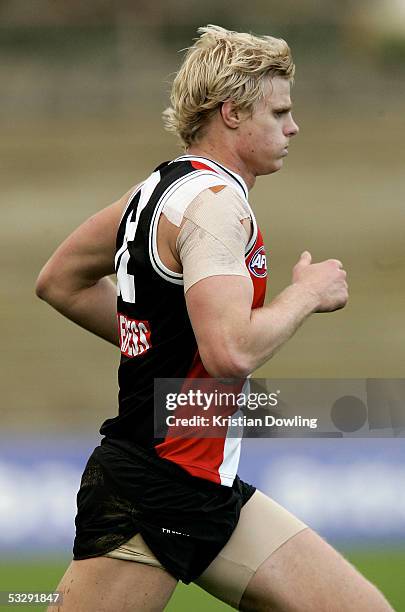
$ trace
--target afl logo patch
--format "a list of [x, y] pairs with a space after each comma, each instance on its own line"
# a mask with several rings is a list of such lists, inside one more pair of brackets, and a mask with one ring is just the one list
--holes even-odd
[[267, 276], [267, 264], [264, 245], [262, 246], [254, 252], [250, 260], [248, 267], [250, 272], [255, 276], [261, 278]]

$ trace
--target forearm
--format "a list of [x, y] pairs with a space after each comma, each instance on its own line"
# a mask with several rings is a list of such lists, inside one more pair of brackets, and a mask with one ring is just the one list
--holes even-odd
[[[269, 305], [251, 310], [253, 293], [249, 291], [249, 285], [245, 278], [239, 277], [228, 278], [226, 284], [223, 277], [213, 277], [205, 282], [206, 291], [203, 291], [203, 280], [199, 290], [198, 285], [188, 291], [188, 306], [191, 313], [201, 358], [206, 369], [211, 376], [244, 378], [273, 356], [293, 335], [310, 314], [316, 310], [319, 303], [317, 296], [307, 287], [294, 283], [281, 292]], [[224, 286], [219, 308], [212, 311], [211, 304], [213, 291], [218, 294]], [[194, 301], [198, 297], [198, 309]]]
[[94, 284], [69, 293], [53, 288], [37, 293], [41, 298], [52, 306], [63, 315], [85, 329], [105, 340], [119, 347], [119, 340], [117, 323], [116, 318], [116, 288], [113, 282], [107, 277], [103, 277]]
[[305, 290], [297, 284], [291, 284], [269, 304], [263, 307], [252, 310], [248, 332], [243, 339], [241, 349], [244, 353], [247, 364], [247, 369], [252, 372], [268, 360], [290, 339], [305, 320], [316, 310], [317, 304], [316, 296]]
[[186, 293], [187, 306], [202, 361], [208, 373], [215, 377], [237, 377], [244, 378], [273, 356], [291, 337], [312, 312], [332, 312], [344, 307], [348, 298], [348, 289], [345, 272], [339, 260], [328, 260], [315, 264], [311, 264], [311, 254], [305, 250], [293, 270], [292, 283], [268, 305], [252, 310], [254, 290], [250, 279], [237, 275], [225, 275], [208, 277], [194, 284]]

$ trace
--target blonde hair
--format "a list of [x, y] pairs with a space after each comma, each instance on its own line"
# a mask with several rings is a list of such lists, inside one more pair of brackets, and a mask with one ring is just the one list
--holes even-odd
[[173, 82], [171, 94], [171, 106], [163, 112], [164, 128], [177, 134], [186, 147], [197, 141], [204, 126], [224, 101], [231, 99], [238, 110], [250, 112], [263, 95], [265, 77], [282, 76], [292, 81], [295, 69], [289, 47], [284, 40], [268, 36], [255, 36], [251, 34], [234, 32], [215, 25], [209, 25], [198, 29], [199, 36], [188, 50], [183, 63]]

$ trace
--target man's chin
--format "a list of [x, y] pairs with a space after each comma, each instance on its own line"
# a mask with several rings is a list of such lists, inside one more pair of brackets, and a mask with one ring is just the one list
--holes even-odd
[[284, 159], [277, 159], [267, 166], [263, 166], [262, 169], [261, 167], [255, 176], [266, 176], [269, 174], [275, 174], [273, 173], [280, 171], [284, 164]]
[[284, 162], [284, 160], [283, 159], [279, 159], [272, 164], [271, 169], [266, 173], [269, 174], [274, 173], [282, 169]]
[[265, 167], [262, 167], [258, 173], [257, 172], [256, 176], [264, 176], [275, 173], [282, 169], [283, 165], [283, 159], [279, 159], [277, 160], [272, 162], [272, 164]]

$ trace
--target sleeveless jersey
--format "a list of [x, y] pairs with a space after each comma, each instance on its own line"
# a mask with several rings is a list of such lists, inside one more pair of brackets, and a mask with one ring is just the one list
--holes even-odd
[[157, 247], [157, 227], [161, 211], [167, 202], [183, 212], [191, 201], [204, 190], [212, 186], [227, 185], [234, 189], [246, 203], [251, 215], [253, 231], [245, 252], [245, 261], [254, 286], [253, 308], [262, 306], [265, 298], [267, 268], [263, 241], [253, 213], [247, 202], [247, 188], [242, 178], [219, 164], [203, 157], [184, 155], [171, 162], [162, 163], [131, 195], [118, 229], [115, 262], [117, 278], [117, 313], [121, 352], [121, 358], [118, 375], [119, 383], [119, 415], [105, 421], [99, 432], [109, 438], [118, 438], [126, 440], [178, 465], [194, 476], [232, 487], [238, 466], [241, 440], [230, 429], [220, 438], [191, 438], [171, 437], [169, 429], [162, 438], [154, 438], [154, 379], [159, 378], [210, 378], [201, 361], [192, 327], [188, 316], [184, 294], [182, 275], [167, 268], [160, 259]]

